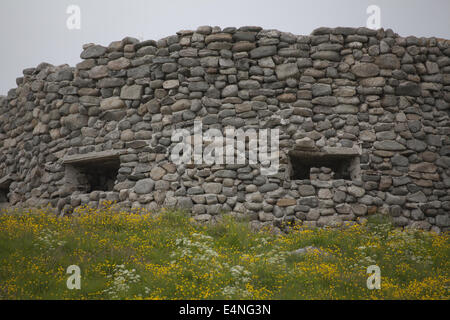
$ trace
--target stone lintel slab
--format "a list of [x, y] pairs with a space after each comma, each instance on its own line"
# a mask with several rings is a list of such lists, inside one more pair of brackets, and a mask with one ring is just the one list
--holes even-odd
[[8, 188], [10, 183], [13, 181], [13, 178], [11, 174], [9, 174], [1, 178], [0, 179], [0, 189]]
[[355, 157], [361, 155], [361, 150], [358, 148], [334, 147], [325, 147], [320, 151], [305, 151], [291, 150], [289, 153], [290, 155], [301, 158], [320, 158], [322, 157], [335, 158], [337, 159], [345, 157]]
[[62, 159], [64, 164], [82, 164], [84, 163], [95, 162], [113, 160], [118, 158], [123, 152], [122, 150], [105, 150], [107, 151], [92, 152], [84, 154], [65, 155]]
[[326, 146], [322, 148], [324, 152], [329, 155], [333, 155], [352, 156], [357, 156], [362, 154], [361, 149], [358, 147], [354, 147], [350, 148], [346, 147], [332, 147]]

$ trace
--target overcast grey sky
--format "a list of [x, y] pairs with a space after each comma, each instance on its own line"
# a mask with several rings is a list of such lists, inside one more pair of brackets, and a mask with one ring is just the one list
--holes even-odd
[[[152, 1], [136, 0], [1, 0], [0, 9], [1, 50], [0, 69], [0, 94], [6, 94], [9, 89], [16, 87], [15, 79], [21, 75], [24, 68], [33, 67], [44, 61], [57, 65], [67, 63], [73, 66], [79, 62], [82, 44], [92, 42], [107, 46], [111, 41], [120, 40], [126, 36], [132, 36], [143, 40], [152, 39], [157, 40], [183, 29], [195, 29], [202, 25], [226, 27], [234, 26], [257, 25], [267, 29], [272, 29], [307, 35], [314, 29], [321, 26], [333, 27], [342, 26], [366, 26], [368, 15], [365, 11], [369, 5], [378, 5], [381, 10], [381, 27], [392, 29], [400, 35], [433, 36], [450, 39], [450, 0], [269, 0], [156, 0]], [[69, 30], [65, 24], [69, 16], [66, 12], [68, 5], [78, 5], [81, 11], [81, 28], [77, 30]]]

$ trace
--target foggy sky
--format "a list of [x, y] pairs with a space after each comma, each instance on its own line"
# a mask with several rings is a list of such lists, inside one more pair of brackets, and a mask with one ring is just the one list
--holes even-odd
[[[367, 14], [366, 9], [370, 4], [378, 5], [381, 10], [381, 27], [390, 29], [403, 36], [410, 35], [450, 39], [450, 0], [323, 0], [267, 0], [166, 0], [162, 1], [124, 0], [1, 0], [0, 7], [1, 56], [0, 63], [0, 94], [6, 94], [9, 89], [16, 87], [15, 78], [22, 76], [22, 69], [36, 66], [43, 61], [58, 65], [67, 63], [74, 66], [79, 62], [83, 44], [92, 42], [107, 46], [111, 42], [130, 36], [143, 40], [151, 39], [156, 40], [173, 34], [182, 29], [195, 29], [199, 26], [206, 25], [225, 27], [237, 27], [249, 25], [256, 25], [268, 29], [276, 29], [297, 34], [309, 35], [315, 28], [323, 26], [331, 27], [344, 26], [355, 27], [366, 26]], [[69, 5], [78, 5], [81, 10], [81, 30], [69, 30], [65, 24], [69, 16], [65, 11]]]

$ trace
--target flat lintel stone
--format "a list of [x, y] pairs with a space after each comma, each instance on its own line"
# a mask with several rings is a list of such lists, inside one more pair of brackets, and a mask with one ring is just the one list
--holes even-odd
[[9, 184], [11, 183], [13, 179], [11, 175], [9, 174], [1, 178], [0, 179], [0, 189], [7, 188], [8, 188]]
[[121, 151], [119, 150], [105, 150], [107, 151], [93, 152], [92, 152], [84, 154], [80, 154], [68, 155], [66, 156], [62, 159], [64, 164], [84, 163], [88, 162], [109, 160], [117, 158], [121, 155]]
[[333, 147], [325, 146], [323, 149], [326, 154], [340, 155], [345, 156], [357, 156], [362, 154], [361, 149], [358, 147], [355, 148], [355, 147], [350, 148], [346, 147]]
[[296, 157], [307, 158], [325, 157], [338, 159], [344, 157], [353, 157], [361, 155], [361, 151], [360, 148], [336, 147], [325, 147], [320, 151], [306, 151], [290, 150], [289, 154]]

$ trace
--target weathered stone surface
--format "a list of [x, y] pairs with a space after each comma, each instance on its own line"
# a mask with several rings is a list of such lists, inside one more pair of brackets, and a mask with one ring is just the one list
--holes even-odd
[[386, 203], [390, 205], [402, 205], [405, 203], [406, 199], [404, 196], [396, 196], [389, 193], [387, 193], [386, 196]]
[[237, 52], [243, 52], [250, 51], [256, 47], [256, 44], [251, 42], [245, 41], [240, 41], [233, 44], [232, 51]]
[[230, 42], [232, 41], [232, 37], [231, 34], [227, 33], [215, 33], [217, 34], [213, 34], [206, 36], [205, 41], [206, 44], [213, 42], [219, 42], [221, 41]]
[[348, 186], [347, 192], [351, 195], [358, 198], [363, 196], [365, 194], [365, 190], [362, 188], [354, 186], [350, 186], [349, 188]]
[[374, 77], [378, 75], [379, 73], [379, 68], [376, 64], [368, 63], [356, 63], [351, 69], [351, 70], [356, 76], [365, 78], [368, 77]]
[[187, 99], [183, 99], [176, 101], [171, 107], [172, 111], [175, 112], [181, 111], [190, 108], [191, 104], [191, 101]]
[[166, 172], [163, 168], [159, 167], [156, 167], [151, 170], [150, 175], [151, 178], [156, 181], [161, 179], [166, 173]]
[[286, 207], [296, 205], [296, 200], [294, 199], [286, 198], [282, 198], [284, 199], [279, 199], [277, 202], [277, 206], [282, 207]]
[[378, 56], [375, 63], [382, 69], [399, 69], [400, 67], [400, 61], [395, 54], [384, 54], [379, 56]]
[[296, 98], [295, 94], [288, 93], [284, 93], [280, 95], [276, 98], [281, 102], [286, 102], [284, 103], [295, 102], [296, 100]]
[[203, 187], [205, 191], [205, 193], [218, 194], [221, 192], [222, 188], [222, 184], [218, 183], [205, 183]]
[[331, 86], [327, 84], [315, 83], [317, 84], [313, 84], [311, 90], [312, 88], [312, 94], [314, 97], [317, 96], [328, 96], [332, 94]]
[[98, 79], [103, 78], [108, 76], [109, 71], [107, 67], [102, 65], [103, 66], [96, 66], [92, 68], [89, 72], [89, 77], [93, 79]]
[[409, 170], [411, 171], [428, 173], [432, 173], [436, 172], [437, 168], [436, 165], [432, 164], [433, 163], [421, 162], [423, 163], [411, 164], [410, 163]]
[[[198, 222], [215, 221], [217, 213], [226, 212], [252, 220], [253, 226], [274, 225], [284, 230], [285, 226], [298, 223], [307, 226], [338, 226], [345, 222], [360, 223], [368, 215], [378, 212], [391, 214], [396, 225], [439, 231], [449, 231], [450, 146], [448, 126], [450, 105], [448, 89], [450, 84], [448, 48], [442, 39], [401, 37], [390, 30], [372, 30], [365, 28], [319, 28], [307, 37], [258, 27], [226, 28], [202, 26], [195, 31], [184, 30], [163, 39], [142, 41], [129, 37], [106, 46], [86, 44], [81, 56], [84, 60], [73, 68], [67, 65], [55, 66], [43, 63], [34, 68], [25, 69], [16, 82], [18, 87], [0, 98], [0, 207], [48, 204], [63, 212], [82, 205], [98, 206], [105, 200], [116, 201], [125, 208], [143, 207], [153, 211], [164, 206], [190, 209]], [[214, 144], [232, 140], [225, 135], [228, 129], [237, 129], [234, 139], [240, 142], [245, 137], [245, 161], [231, 149], [236, 161], [222, 163], [219, 150]], [[268, 174], [264, 170], [269, 164], [260, 152], [265, 146], [264, 141], [249, 141], [254, 133], [258, 138], [264, 128], [270, 138], [275, 138], [274, 129], [279, 130], [278, 152], [267, 153], [274, 171]], [[171, 140], [175, 131], [190, 139], [194, 134], [194, 127], [206, 134], [187, 145]], [[171, 156], [186, 152], [186, 157], [181, 163]], [[256, 162], [249, 163], [251, 151], [257, 151]], [[217, 162], [212, 161], [217, 152]]]
[[420, 86], [418, 84], [411, 82], [402, 82], [396, 89], [396, 94], [402, 96], [420, 96], [421, 92]]
[[127, 76], [134, 79], [138, 79], [148, 77], [150, 76], [150, 69], [148, 65], [143, 65], [133, 68], [127, 70]]
[[148, 194], [152, 192], [154, 188], [154, 181], [150, 179], [143, 179], [138, 181], [134, 187], [135, 192], [139, 194]]
[[300, 139], [299, 139], [295, 141], [295, 149], [300, 150], [308, 150], [313, 149], [315, 148], [315, 144], [313, 140], [307, 137], [304, 138]]
[[315, 188], [313, 186], [309, 185], [301, 185], [299, 188], [299, 192], [301, 196], [310, 196], [315, 195]]
[[83, 59], [97, 58], [105, 54], [107, 50], [108, 49], [104, 47], [99, 45], [92, 45], [94, 46], [90, 46], [81, 53], [80, 57]]
[[338, 114], [355, 114], [359, 112], [358, 107], [353, 105], [345, 105], [341, 104], [343, 105], [338, 105], [335, 107], [334, 108], [334, 112]]
[[118, 97], [110, 97], [112, 98], [107, 98], [101, 101], [100, 106], [101, 109], [105, 111], [107, 110], [111, 110], [125, 108], [125, 103]]
[[320, 96], [322, 97], [317, 97], [312, 100], [312, 103], [315, 104], [327, 106], [334, 106], [338, 104], [338, 101], [336, 97], [332, 96]]
[[263, 184], [263, 185], [259, 187], [259, 191], [262, 193], [273, 191], [279, 188], [279, 185], [274, 183], [269, 183], [267, 184]]
[[239, 89], [237, 85], [227, 85], [222, 91], [222, 97], [230, 97], [237, 96], [238, 94]]
[[407, 200], [411, 202], [425, 202], [427, 201], [427, 197], [425, 195], [422, 191], [419, 191], [415, 193], [407, 196]]
[[365, 130], [360, 132], [360, 136], [359, 136], [362, 141], [372, 142], [376, 140], [376, 136], [375, 133], [369, 130]]
[[260, 46], [250, 51], [250, 56], [252, 59], [256, 59], [274, 55], [277, 51], [277, 50], [276, 46]]
[[80, 129], [83, 127], [87, 126], [88, 122], [88, 117], [85, 115], [75, 114], [71, 114], [65, 118], [65, 126], [70, 130], [75, 130]]
[[341, 58], [338, 52], [332, 51], [319, 51], [317, 52], [312, 54], [311, 57], [314, 59], [324, 60], [328, 60], [337, 62], [341, 60]]
[[333, 195], [330, 189], [319, 189], [318, 194], [319, 199], [330, 199], [334, 196]]
[[122, 57], [115, 60], [113, 60], [108, 62], [107, 67], [111, 70], [117, 71], [123, 69], [125, 69], [131, 65], [130, 60], [124, 57]]
[[82, 154], [67, 155], [62, 158], [64, 164], [83, 163], [92, 162], [93, 160], [102, 161], [106, 161], [112, 158], [114, 158], [113, 159], [118, 157], [120, 153], [118, 150], [104, 150], [106, 151], [93, 152]]
[[129, 86], [126, 86], [122, 87], [120, 98], [123, 99], [137, 100], [141, 98], [142, 94], [142, 86], [138, 85], [133, 85]]
[[179, 81], [177, 80], [168, 80], [163, 83], [163, 88], [168, 90], [177, 88], [179, 85]]
[[393, 156], [391, 161], [393, 165], [402, 166], [407, 166], [408, 164], [409, 163], [407, 158], [403, 156], [397, 154], [397, 155]]
[[279, 80], [284, 80], [288, 78], [295, 78], [299, 76], [299, 72], [298, 67], [296, 63], [286, 63], [288, 64], [283, 64], [276, 66], [276, 74]]
[[399, 151], [404, 150], [407, 148], [405, 146], [395, 141], [391, 140], [387, 140], [383, 141], [378, 141], [374, 143], [375, 148], [378, 149], [392, 151]]

